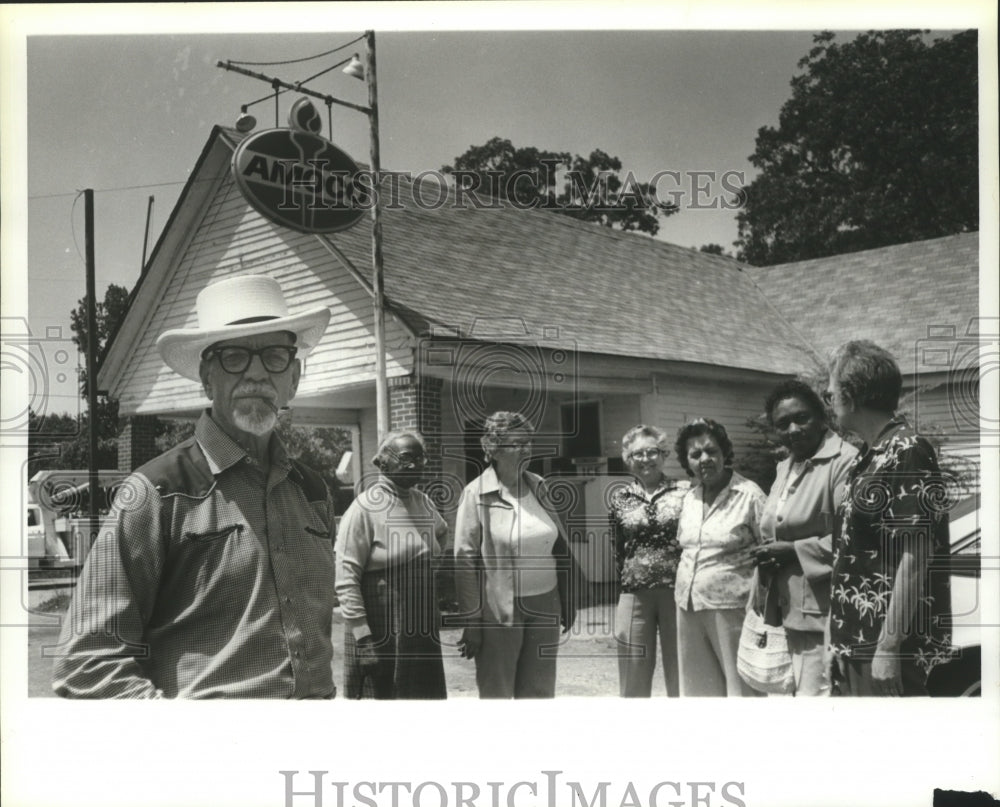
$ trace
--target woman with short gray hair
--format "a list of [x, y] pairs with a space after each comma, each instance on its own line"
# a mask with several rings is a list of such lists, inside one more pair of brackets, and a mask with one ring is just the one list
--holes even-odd
[[489, 466], [464, 489], [458, 507], [455, 538], [456, 588], [465, 626], [460, 644], [462, 655], [475, 660], [478, 691], [481, 698], [554, 698], [556, 682], [556, 654], [560, 640], [560, 624], [567, 633], [575, 620], [575, 606], [571, 593], [573, 562], [562, 521], [543, 479], [528, 471], [534, 430], [529, 420], [519, 413], [500, 411], [485, 419], [481, 442]]
[[621, 697], [651, 697], [658, 637], [667, 696], [677, 697], [679, 692], [677, 660], [677, 626], [674, 593], [677, 566], [681, 551], [677, 538], [677, 526], [683, 498], [691, 484], [666, 477], [664, 468], [671, 447], [666, 433], [654, 426], [641, 424], [628, 430], [621, 439], [622, 457], [634, 479], [615, 490], [610, 499], [609, 520], [620, 586], [620, 594], [615, 616], [614, 632], [617, 641], [620, 690]]
[[950, 612], [950, 579], [943, 561], [949, 557], [948, 498], [934, 448], [897, 411], [903, 376], [892, 354], [866, 339], [841, 344], [830, 363], [829, 388], [825, 396], [841, 427], [862, 437], [866, 450], [849, 469], [840, 513], [841, 527], [834, 540], [830, 641], [835, 660], [831, 667], [832, 694], [858, 696], [903, 696], [927, 694], [926, 681], [931, 668], [949, 658], [951, 648], [942, 622]]

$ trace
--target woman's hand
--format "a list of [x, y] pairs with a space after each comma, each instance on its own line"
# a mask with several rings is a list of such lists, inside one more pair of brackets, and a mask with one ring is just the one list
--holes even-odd
[[370, 669], [375, 667], [379, 661], [375, 650], [374, 641], [371, 635], [367, 635], [356, 641], [356, 651], [359, 664], [362, 669]]
[[576, 620], [576, 609], [572, 608], [568, 614], [564, 613], [560, 615], [560, 623], [562, 627], [562, 633], [565, 634], [571, 630]]
[[876, 694], [886, 696], [901, 696], [903, 691], [900, 660], [897, 653], [891, 652], [877, 647], [873, 657], [871, 670], [873, 685]]
[[461, 658], [473, 659], [477, 655], [481, 648], [482, 644], [482, 638], [481, 629], [477, 628], [465, 628], [458, 644]]
[[753, 561], [756, 565], [766, 568], [777, 568], [794, 559], [796, 554], [793, 542], [783, 541], [774, 541], [752, 547], [750, 553]]

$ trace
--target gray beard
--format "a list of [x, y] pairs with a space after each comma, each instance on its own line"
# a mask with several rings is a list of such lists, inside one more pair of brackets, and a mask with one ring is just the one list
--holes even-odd
[[264, 436], [273, 431], [277, 423], [277, 414], [263, 403], [257, 402], [248, 403], [244, 401], [233, 410], [233, 422], [240, 430], [256, 436]]

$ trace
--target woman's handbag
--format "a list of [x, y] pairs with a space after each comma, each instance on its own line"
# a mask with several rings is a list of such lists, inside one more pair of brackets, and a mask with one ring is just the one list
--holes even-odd
[[774, 694], [791, 694], [794, 690], [794, 679], [791, 656], [787, 644], [787, 638], [783, 627], [766, 624], [761, 614], [752, 605], [747, 610], [740, 637], [737, 658], [737, 671], [746, 684], [757, 691]]

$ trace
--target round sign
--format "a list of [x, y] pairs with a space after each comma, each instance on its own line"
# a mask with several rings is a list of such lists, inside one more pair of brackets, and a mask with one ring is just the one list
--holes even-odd
[[364, 216], [365, 208], [355, 200], [355, 176], [360, 169], [348, 155], [320, 136], [308, 132], [285, 129], [270, 129], [248, 136], [237, 146], [232, 159], [232, 171], [238, 186], [246, 199], [258, 212], [278, 224], [306, 233], [332, 233], [350, 228]]

